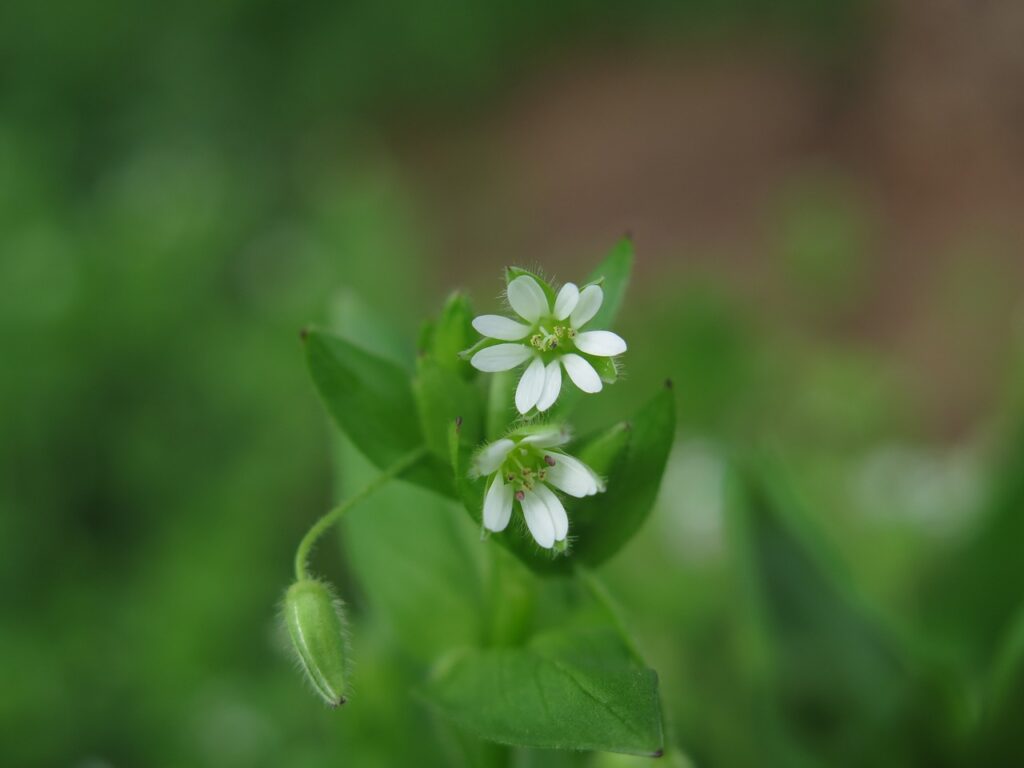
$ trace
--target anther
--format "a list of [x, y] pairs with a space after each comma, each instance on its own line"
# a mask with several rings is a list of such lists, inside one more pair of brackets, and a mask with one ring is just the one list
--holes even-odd
[[515, 492], [515, 499], [521, 502], [525, 499], [525, 495], [524, 491], [520, 490]]
[[550, 455], [545, 455], [544, 458], [545, 463], [549, 466], [554, 466], [556, 462], [554, 458]]

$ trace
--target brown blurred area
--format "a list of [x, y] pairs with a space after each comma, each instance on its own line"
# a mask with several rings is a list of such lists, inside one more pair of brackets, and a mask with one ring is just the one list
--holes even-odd
[[[447, 266], [446, 280], [481, 280], [494, 263], [552, 261], [581, 267], [618, 235], [631, 230], [639, 245], [638, 282], [679, 284], [696, 275], [721, 275], [756, 314], [778, 316], [798, 333], [878, 348], [904, 372], [912, 391], [921, 392], [931, 436], [955, 440], [985, 414], [1006, 376], [1006, 353], [1024, 319], [1019, 305], [1024, 272], [1024, 5], [1014, 0], [901, 1], [876, 8], [869, 35], [850, 61], [825, 65], [770, 39], [716, 40], [695, 46], [593, 46], [564, 51], [470, 119], [425, 120], [390, 131], [393, 148], [416, 182], [438, 259]], [[811, 204], [819, 194], [836, 194], [856, 211], [863, 242], [853, 275], [858, 284], [853, 301], [808, 314], [796, 293], [815, 289], [795, 279], [774, 255], [782, 236], [780, 188]]]

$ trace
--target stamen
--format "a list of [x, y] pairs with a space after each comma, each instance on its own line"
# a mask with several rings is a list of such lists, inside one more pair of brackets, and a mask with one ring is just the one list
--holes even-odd
[[555, 466], [556, 462], [554, 458], [550, 455], [544, 455], [544, 462], [549, 466]]
[[515, 499], [521, 502], [524, 500], [525, 496], [524, 491], [520, 490], [518, 490], [515, 494]]

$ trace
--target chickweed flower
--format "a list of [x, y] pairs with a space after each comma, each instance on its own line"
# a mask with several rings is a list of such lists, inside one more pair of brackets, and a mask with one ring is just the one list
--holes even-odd
[[569, 525], [567, 513], [561, 501], [552, 488], [577, 498], [593, 495], [604, 490], [604, 483], [594, 471], [581, 461], [558, 449], [570, 440], [568, 431], [558, 427], [523, 428], [483, 447], [473, 459], [473, 472], [479, 477], [488, 477], [482, 511], [484, 529], [494, 532], [502, 532], [509, 523], [514, 505], [518, 502], [531, 535], [542, 548], [564, 551]]
[[519, 319], [513, 319], [499, 315], [482, 315], [473, 319], [473, 327], [487, 339], [502, 342], [485, 346], [472, 355], [470, 362], [477, 369], [486, 372], [506, 371], [528, 363], [516, 389], [515, 402], [518, 412], [525, 415], [535, 407], [540, 412], [547, 411], [556, 401], [562, 387], [562, 367], [577, 387], [585, 393], [596, 393], [602, 390], [602, 379], [595, 368], [594, 358], [611, 358], [626, 351], [628, 345], [617, 334], [604, 330], [581, 330], [600, 310], [604, 297], [601, 285], [594, 283], [579, 289], [574, 283], [566, 283], [554, 298], [553, 305], [549, 298], [555, 294], [532, 276], [520, 274], [508, 283], [506, 293], [508, 303]]

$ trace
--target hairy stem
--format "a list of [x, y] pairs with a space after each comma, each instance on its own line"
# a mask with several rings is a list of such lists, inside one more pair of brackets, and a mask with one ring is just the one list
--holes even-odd
[[309, 554], [316, 541], [348, 511], [374, 493], [387, 483], [418, 462], [426, 454], [426, 449], [421, 447], [405, 455], [390, 466], [358, 492], [328, 511], [312, 525], [299, 544], [295, 557], [295, 573], [298, 580], [310, 579], [308, 568]]

